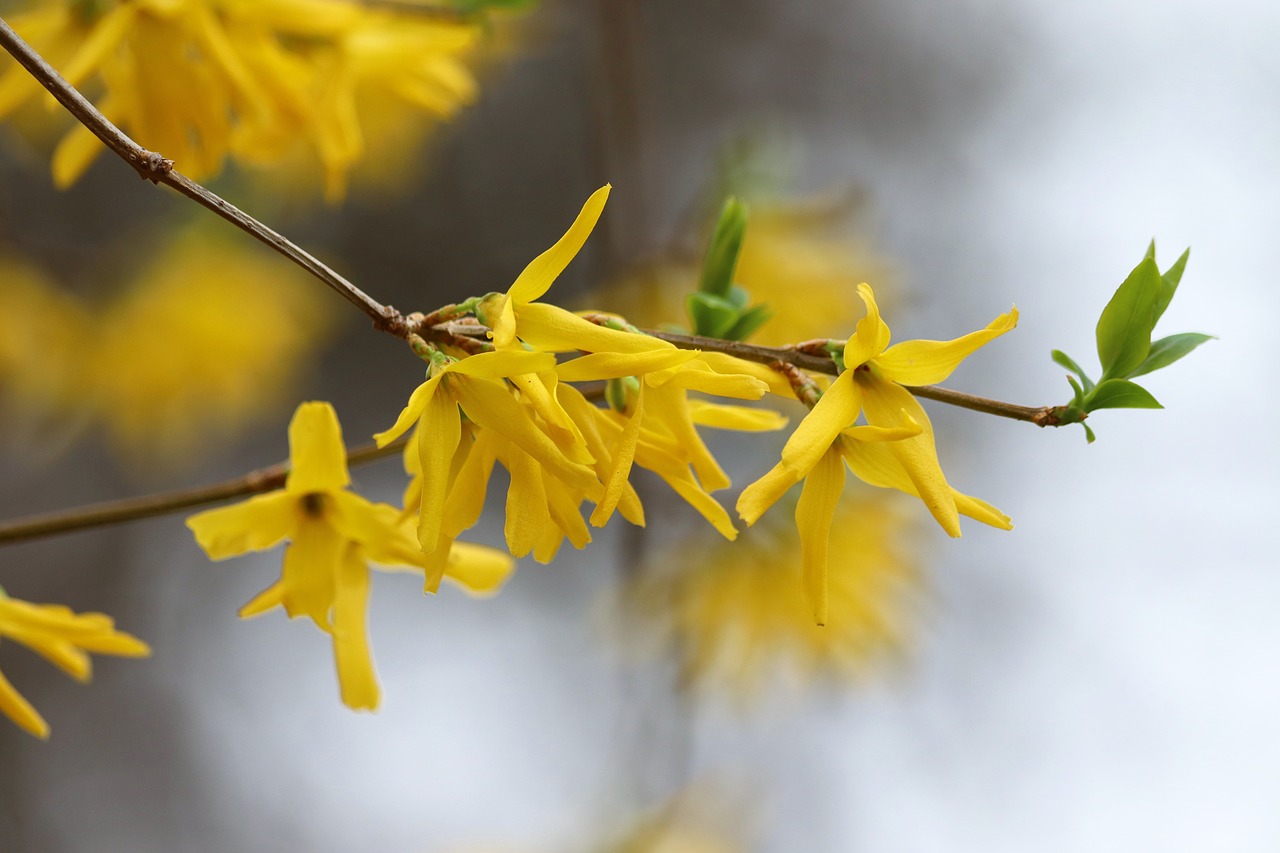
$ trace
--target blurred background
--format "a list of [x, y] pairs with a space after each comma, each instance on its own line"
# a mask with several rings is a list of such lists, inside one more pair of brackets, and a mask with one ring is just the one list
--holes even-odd
[[[317, 254], [374, 296], [407, 312], [506, 287], [529, 260], [560, 236], [593, 188], [615, 185], [600, 227], [553, 292], [569, 307], [613, 307], [663, 323], [664, 287], [691, 287], [714, 213], [728, 188], [753, 202], [743, 281], [826, 334], [843, 336], [859, 313], [851, 284], [871, 280], [896, 339], [954, 338], [1018, 304], [1020, 328], [971, 357], [948, 386], [1029, 406], [1066, 402], [1071, 393], [1048, 351], [1060, 347], [1091, 368], [1096, 316], [1154, 237], [1162, 267], [1193, 247], [1182, 290], [1158, 331], [1205, 331], [1220, 337], [1148, 383], [1167, 410], [1098, 412], [1097, 440], [929, 404], [948, 478], [1014, 517], [1011, 534], [971, 524], [952, 542], [912, 503], [866, 489], [850, 498], [848, 619], [822, 636], [761, 614], [792, 593], [768, 573], [794, 571], [783, 506], [746, 552], [718, 551], [658, 484], [642, 484], [656, 507], [643, 534], [614, 522], [583, 552], [566, 551], [549, 567], [526, 560], [496, 599], [471, 600], [452, 588], [425, 599], [415, 578], [384, 574], [375, 580], [369, 625], [385, 696], [377, 715], [353, 714], [339, 703], [327, 638], [276, 613], [241, 623], [235, 611], [279, 572], [279, 551], [211, 564], [175, 516], [0, 549], [0, 582], [11, 596], [107, 613], [155, 649], [147, 662], [100, 658], [92, 685], [77, 685], [14, 643], [0, 645], [0, 667], [54, 727], [47, 744], [0, 720], [0, 851], [422, 851], [1273, 850], [1280, 846], [1280, 744], [1277, 740], [1280, 578], [1268, 532], [1277, 465], [1274, 338], [1260, 328], [1280, 308], [1268, 275], [1280, 221], [1278, 8], [1251, 0], [1045, 4], [1003, 0], [807, 2], [548, 2], [500, 22], [475, 58], [475, 101], [439, 125], [402, 130], [382, 153], [368, 124], [368, 156], [337, 201], [312, 170], [233, 163], [212, 186]], [[229, 477], [286, 458], [285, 424], [300, 400], [332, 400], [351, 445], [388, 426], [421, 376], [419, 364], [354, 310], [203, 211], [104, 156], [67, 190], [53, 189], [48, 154], [65, 128], [47, 129], [40, 104], [7, 122], [0, 140], [0, 383], [0, 514], [3, 518]], [[756, 436], [714, 445], [739, 487], [771, 465], [782, 437]], [[363, 494], [396, 503], [405, 480], [391, 459], [354, 472]], [[499, 503], [474, 538], [501, 542]], [[238, 283], [253, 285], [228, 311], [217, 299]], [[147, 314], [170, 299], [184, 326]]]

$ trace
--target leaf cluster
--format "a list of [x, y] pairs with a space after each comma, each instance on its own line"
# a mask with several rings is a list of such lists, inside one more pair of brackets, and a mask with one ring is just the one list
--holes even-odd
[[723, 207], [704, 260], [698, 290], [687, 297], [686, 306], [694, 334], [734, 341], [745, 340], [770, 318], [773, 312], [764, 304], [751, 306], [748, 292], [733, 280], [747, 225], [747, 206], [737, 198], [729, 196]]
[[1095, 383], [1076, 362], [1060, 350], [1052, 350], [1051, 358], [1072, 373], [1066, 377], [1074, 392], [1070, 403], [1054, 410], [1060, 424], [1081, 422], [1091, 444], [1096, 436], [1083, 421], [1091, 411], [1109, 408], [1163, 408], [1148, 390], [1131, 380], [1173, 364], [1213, 337], [1203, 333], [1181, 333], [1153, 340], [1152, 335], [1155, 326], [1168, 307], [1176, 293], [1189, 256], [1189, 249], [1162, 274], [1155, 260], [1155, 245], [1153, 240], [1143, 259], [1119, 287], [1101, 314], [1096, 330], [1097, 350], [1103, 373]]

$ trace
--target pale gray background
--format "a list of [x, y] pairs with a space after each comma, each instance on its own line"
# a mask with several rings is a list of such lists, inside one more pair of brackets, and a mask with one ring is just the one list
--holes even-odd
[[[234, 610], [278, 571], [278, 553], [212, 566], [173, 519], [5, 549], [0, 579], [13, 594], [108, 610], [156, 646], [151, 663], [102, 661], [94, 685], [79, 687], [6, 648], [0, 662], [55, 727], [47, 745], [0, 725], [0, 851], [431, 850], [486, 840], [582, 850], [592, 828], [662, 798], [687, 778], [715, 771], [735, 780], [763, 851], [1273, 850], [1280, 846], [1280, 697], [1274, 661], [1280, 642], [1280, 587], [1270, 540], [1276, 479], [1274, 297], [1280, 13], [1272, 3], [1128, 2], [720, 2], [558, 4], [541, 47], [505, 73], [437, 149], [437, 171], [420, 193], [386, 211], [362, 204], [293, 221], [290, 230], [377, 295], [412, 308], [506, 285], [525, 261], [558, 236], [589, 191], [607, 179], [616, 185], [603, 233], [565, 281], [573, 286], [664, 243], [697, 195], [723, 144], [748, 127], [781, 123], [802, 141], [798, 188], [857, 186], [869, 193], [882, 246], [900, 261], [917, 310], [892, 322], [898, 338], [957, 336], [1018, 302], [1021, 327], [966, 364], [954, 386], [1025, 403], [1058, 402], [1067, 386], [1046, 353], [1057, 346], [1092, 364], [1092, 322], [1153, 236], [1166, 264], [1190, 243], [1193, 258], [1163, 331], [1205, 330], [1222, 338], [1149, 383], [1168, 411], [1099, 413], [1099, 442], [933, 406], [952, 482], [1008, 510], [1019, 526], [1009, 535], [970, 525], [959, 543], [928, 530], [935, 593], [910, 670], [865, 690], [743, 714], [702, 711], [688, 740], [668, 711], [664, 673], [620, 673], [597, 614], [614, 573], [615, 535], [548, 568], [528, 563], [499, 599], [475, 604], [452, 592], [424, 601], [409, 577], [381, 577], [375, 588], [371, 631], [385, 690], [385, 710], [371, 718], [340, 707], [325, 638], [277, 615], [238, 624]], [[89, 289], [98, 245], [119, 238], [122, 205], [149, 222], [186, 208], [110, 163], [72, 194], [54, 195], [13, 145], [0, 183], [5, 241], [48, 256]], [[349, 334], [301, 396], [334, 399], [352, 441], [384, 427], [415, 380], [402, 352], [351, 316]], [[3, 461], [5, 515], [137, 491], [91, 444], [54, 471]], [[290, 400], [273, 428], [187, 477], [193, 483], [279, 459]], [[374, 497], [394, 499], [401, 485], [391, 465], [357, 475]]]

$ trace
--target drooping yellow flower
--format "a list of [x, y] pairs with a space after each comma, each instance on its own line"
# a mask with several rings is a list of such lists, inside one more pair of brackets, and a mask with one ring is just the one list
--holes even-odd
[[[950, 536], [960, 536], [959, 513], [1002, 529], [1011, 529], [1009, 518], [990, 505], [956, 492], [947, 482], [938, 461], [931, 424], [922, 406], [904, 386], [940, 383], [973, 351], [1016, 326], [1017, 308], [997, 318], [984, 329], [947, 342], [919, 340], [889, 346], [890, 330], [881, 318], [870, 286], [863, 284], [857, 289], [868, 310], [844, 346], [845, 370], [833, 380], [811, 412], [801, 422], [783, 448], [781, 461], [769, 472], [743, 491], [736, 508], [750, 526], [795, 483], [806, 481], [796, 514], [805, 547], [806, 581], [818, 623], [826, 619], [826, 536], [845, 475], [842, 458], [859, 478], [873, 485], [896, 488], [919, 497]], [[868, 425], [854, 426], [860, 412], [865, 415]]]
[[460, 408], [479, 428], [500, 434], [541, 466], [541, 471], [595, 499], [601, 490], [593, 470], [568, 458], [547, 434], [538, 428], [529, 411], [520, 404], [503, 381], [507, 377], [551, 371], [556, 361], [551, 354], [503, 350], [473, 355], [456, 362], [441, 356], [433, 361], [429, 378], [414, 391], [393, 427], [373, 437], [383, 447], [417, 424], [420, 436], [430, 436], [430, 440], [418, 440], [422, 486], [418, 538], [424, 552], [433, 553], [441, 541], [445, 505], [449, 492], [455, 455], [462, 440]]
[[[326, 191], [331, 200], [342, 196], [346, 172], [364, 153], [359, 104], [365, 94], [391, 94], [405, 107], [446, 120], [475, 98], [476, 84], [466, 62], [481, 33], [479, 24], [372, 9], [344, 0], [157, 0], [99, 3], [46, 0], [35, 9], [14, 17], [10, 23], [76, 87], [101, 87], [100, 111], [142, 144], [176, 161], [177, 169], [198, 180], [217, 174], [229, 153], [255, 163], [280, 160], [303, 142], [315, 148], [325, 168]], [[86, 129], [76, 126], [55, 151], [53, 172], [59, 186], [72, 184], [104, 148]], [[12, 65], [0, 79], [0, 117], [40, 91], [24, 70]]]
[[160, 249], [128, 290], [105, 306], [96, 323], [93, 344], [83, 357], [96, 411], [117, 446], [132, 459], [146, 458], [148, 466], [181, 464], [249, 424], [275, 413], [275, 401], [286, 397], [315, 352], [324, 344], [331, 324], [326, 298], [300, 270], [249, 245], [212, 236], [201, 227]]
[[[239, 615], [247, 618], [282, 605], [290, 617], [307, 616], [332, 638], [343, 702], [353, 709], [374, 710], [379, 702], [379, 690], [367, 639], [366, 616], [369, 587], [369, 562], [390, 566], [427, 568], [416, 542], [401, 528], [399, 511], [385, 504], [374, 504], [347, 489], [350, 482], [339, 422], [329, 403], [313, 402], [301, 404], [289, 426], [290, 470], [285, 487], [235, 505], [200, 513], [186, 520], [200, 546], [213, 561], [269, 548], [288, 539], [281, 577], [242, 608]], [[493, 553], [461, 549], [454, 554], [457, 571], [443, 570], [465, 585], [475, 582], [480, 593], [492, 591], [509, 574], [509, 559], [498, 555], [508, 569], [494, 571]]]
[[[65, 606], [48, 604], [39, 605], [9, 598], [0, 589], [0, 638], [8, 638], [28, 647], [79, 681], [86, 682], [91, 678], [92, 665], [88, 652], [130, 657], [141, 657], [150, 655], [150, 648], [140, 640], [116, 629], [110, 616], [99, 613], [75, 613]], [[29, 733], [42, 739], [48, 739], [49, 727], [44, 719], [0, 672], [0, 711]]]
[[673, 654], [680, 665], [681, 686], [702, 692], [726, 692], [742, 702], [776, 693], [780, 687], [803, 688], [819, 681], [848, 683], [868, 675], [879, 663], [900, 653], [909, 636], [908, 612], [922, 581], [915, 557], [907, 548], [914, 527], [894, 502], [847, 494], [837, 505], [831, 531], [830, 592], [831, 618], [825, 627], [815, 625], [802, 580], [804, 570], [796, 528], [769, 520], [751, 528], [733, 545], [705, 537], [684, 539], [663, 549], [620, 594], [623, 612], [638, 618], [636, 638], [654, 642], [649, 651]]

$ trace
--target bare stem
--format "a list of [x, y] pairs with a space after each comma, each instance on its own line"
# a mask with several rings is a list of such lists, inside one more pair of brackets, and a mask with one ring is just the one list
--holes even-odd
[[142, 147], [119, 129], [73, 87], [0, 18], [0, 44], [78, 120], [107, 146], [138, 172], [139, 176], [154, 183], [164, 184], [203, 206], [247, 233], [310, 273], [368, 315], [378, 329], [400, 337], [406, 335], [406, 325], [402, 316], [394, 307], [382, 305], [318, 259], [266, 225], [175, 170], [173, 161]]
[[[8, 544], [73, 531], [160, 516], [188, 509], [278, 489], [284, 486], [289, 471], [287, 463], [278, 463], [220, 483], [106, 502], [11, 520], [0, 524], [0, 544]], [[351, 467], [391, 456], [403, 449], [408, 439], [401, 439], [380, 449], [371, 444], [348, 451], [347, 462]]]

